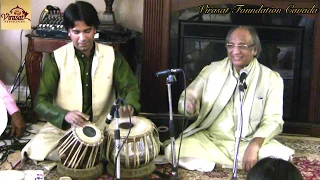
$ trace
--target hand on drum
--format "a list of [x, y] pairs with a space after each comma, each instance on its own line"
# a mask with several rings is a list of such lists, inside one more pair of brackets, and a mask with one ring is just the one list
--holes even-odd
[[66, 114], [65, 119], [67, 122], [73, 125], [77, 126], [84, 127], [87, 122], [89, 121], [90, 116], [87, 115], [77, 110], [73, 111], [71, 111]]
[[120, 106], [119, 109], [119, 113], [120, 117], [129, 117], [129, 112], [131, 117], [132, 116], [134, 112], [134, 108], [130, 105], [125, 105], [127, 106]]

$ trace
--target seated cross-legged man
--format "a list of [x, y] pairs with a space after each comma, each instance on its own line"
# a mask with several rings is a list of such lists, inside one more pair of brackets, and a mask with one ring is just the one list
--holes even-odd
[[107, 125], [105, 121], [112, 105], [118, 97], [122, 99], [127, 103], [119, 107], [119, 113], [121, 117], [125, 117], [129, 115], [133, 115], [140, 112], [140, 91], [132, 70], [122, 55], [111, 46], [98, 43], [94, 41], [94, 36], [100, 23], [96, 9], [89, 2], [78, 1], [69, 5], [64, 12], [64, 20], [63, 24], [67, 31], [72, 41], [51, 53], [45, 62], [44, 68], [35, 102], [35, 111], [43, 118], [48, 121], [40, 131], [30, 141], [23, 149], [21, 155], [36, 161], [41, 161], [48, 160], [59, 161], [60, 159], [57, 149], [59, 141], [71, 127], [83, 127], [89, 122], [94, 123], [96, 127], [103, 131]]
[[[283, 145], [273, 138], [282, 132], [284, 122], [282, 118], [283, 108], [283, 92], [284, 88], [283, 81], [279, 74], [258, 62], [258, 58], [261, 51], [261, 44], [257, 33], [252, 27], [240, 26], [229, 31], [226, 40], [226, 49], [229, 56], [222, 60], [213, 62], [209, 65], [205, 66], [196, 78], [186, 89], [186, 111], [189, 116], [197, 116], [197, 120], [184, 131], [180, 155], [180, 160], [179, 165], [188, 169], [204, 171], [211, 171], [216, 164], [232, 168], [234, 159], [235, 135], [240, 106], [238, 85], [239, 81], [239, 72], [242, 70], [247, 72], [246, 84], [247, 88], [244, 93], [243, 108], [243, 124], [238, 157], [238, 167], [247, 171], [252, 168], [259, 159], [270, 156], [281, 158], [288, 161], [295, 151]], [[184, 107], [184, 92], [182, 92], [179, 102], [179, 112], [183, 113]], [[171, 144], [165, 147], [166, 158], [171, 161]], [[176, 150], [180, 143], [178, 138], [176, 144]]]

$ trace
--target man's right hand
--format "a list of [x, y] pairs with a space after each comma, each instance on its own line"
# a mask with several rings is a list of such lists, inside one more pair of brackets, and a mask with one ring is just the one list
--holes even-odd
[[67, 122], [73, 125], [80, 126], [80, 127], [84, 127], [85, 125], [89, 120], [90, 116], [87, 115], [77, 110], [73, 111], [71, 111], [66, 114], [65, 119]]
[[196, 108], [196, 101], [195, 99], [191, 97], [187, 97], [186, 100], [186, 111], [188, 114], [192, 114], [192, 116], [195, 112]]

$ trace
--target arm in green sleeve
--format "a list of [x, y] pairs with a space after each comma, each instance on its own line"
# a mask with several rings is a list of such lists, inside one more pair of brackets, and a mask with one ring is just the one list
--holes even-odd
[[115, 60], [113, 69], [114, 75], [114, 84], [116, 92], [117, 98], [123, 98], [125, 102], [133, 107], [135, 111], [135, 114], [139, 113], [140, 111], [141, 106], [139, 101], [140, 99], [140, 90], [134, 75], [130, 67], [127, 62], [124, 58], [119, 52], [115, 50]]
[[56, 96], [59, 79], [60, 77], [58, 68], [56, 63], [54, 57], [53, 53], [49, 55], [49, 56], [44, 63], [44, 67], [43, 72], [41, 76], [39, 88], [37, 94], [35, 101], [35, 112], [36, 112], [42, 117], [55, 126], [61, 129], [66, 129], [70, 127], [68, 123], [64, 121], [64, 118], [68, 111], [61, 108], [53, 103], [53, 100]]

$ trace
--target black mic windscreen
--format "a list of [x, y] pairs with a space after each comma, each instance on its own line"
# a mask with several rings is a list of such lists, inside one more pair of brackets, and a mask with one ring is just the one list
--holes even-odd
[[247, 71], [246, 69], [241, 69], [240, 72], [240, 82], [243, 82], [247, 77], [248, 72]]
[[167, 69], [167, 70], [160, 71], [156, 73], [157, 78], [158, 77], [162, 75], [166, 75], [171, 73], [171, 69]]
[[116, 101], [111, 107], [109, 112], [106, 118], [106, 121], [104, 121], [108, 124], [110, 124], [114, 117], [114, 113], [115, 113], [117, 106], [116, 102], [118, 101]]
[[158, 77], [162, 75], [167, 75], [176, 73], [180, 72], [184, 71], [183, 70], [179, 68], [180, 69], [169, 69], [157, 72], [158, 73], [155, 73], [157, 77]]

